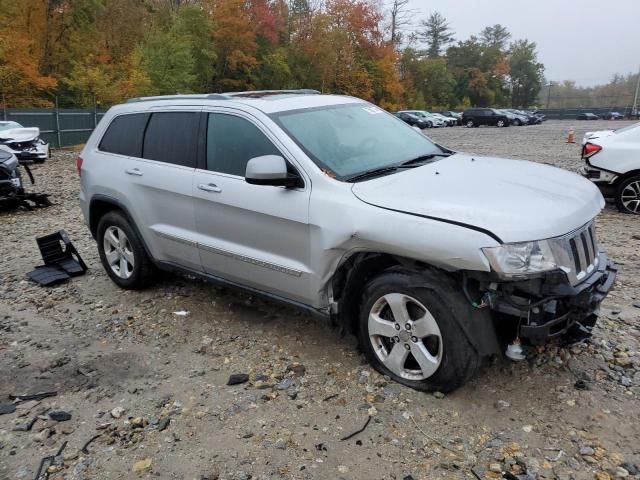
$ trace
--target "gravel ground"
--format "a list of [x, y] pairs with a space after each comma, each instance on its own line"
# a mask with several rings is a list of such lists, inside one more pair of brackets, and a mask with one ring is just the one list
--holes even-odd
[[[139, 478], [186, 479], [469, 479], [502, 478], [501, 470], [523, 479], [582, 479], [637, 478], [640, 461], [640, 329], [640, 218], [622, 215], [609, 206], [597, 220], [599, 240], [621, 267], [617, 287], [604, 302], [599, 327], [590, 343], [565, 350], [554, 346], [531, 351], [526, 362], [512, 363], [498, 358], [466, 386], [447, 396], [419, 393], [389, 381], [368, 368], [351, 337], [342, 337], [324, 323], [294, 309], [183, 277], [165, 277], [154, 287], [141, 293], [118, 290], [102, 270], [94, 243], [83, 223], [77, 201], [78, 183], [72, 152], [59, 152], [44, 165], [33, 168], [38, 190], [50, 193], [55, 206], [42, 210], [0, 213], [0, 234], [3, 258], [0, 264], [0, 404], [8, 403], [8, 395], [55, 390], [58, 396], [21, 404], [16, 412], [0, 415], [0, 479], [34, 479], [40, 460], [66, 446], [49, 469], [49, 480]], [[539, 161], [574, 170], [579, 166], [579, 145], [565, 144], [568, 122], [548, 122], [540, 126], [472, 129], [454, 128], [426, 131], [436, 141], [458, 150]], [[90, 268], [88, 273], [56, 288], [42, 288], [25, 281], [25, 274], [40, 262], [34, 237], [65, 228]], [[578, 141], [585, 130], [606, 128], [608, 122], [576, 123]], [[227, 387], [228, 376], [239, 373], [250, 376], [246, 383]], [[343, 439], [363, 427], [370, 416], [366, 429], [352, 438]], [[99, 435], [83, 452], [82, 445]]]

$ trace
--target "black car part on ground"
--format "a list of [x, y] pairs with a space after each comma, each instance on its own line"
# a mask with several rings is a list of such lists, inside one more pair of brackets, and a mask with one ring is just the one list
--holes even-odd
[[47, 195], [39, 193], [29, 193], [25, 191], [22, 177], [20, 174], [19, 167], [24, 168], [32, 184], [36, 183], [29, 167], [26, 163], [19, 162], [13, 154], [0, 148], [0, 208], [9, 209], [14, 209], [22, 206], [28, 209], [35, 207], [44, 207], [52, 205]]
[[31, 272], [27, 274], [28, 278], [44, 286], [56, 284], [67, 280], [73, 276], [83, 275], [87, 270], [87, 267], [66, 233], [63, 229], [55, 233], [41, 237], [36, 238], [37, 243], [42, 257], [44, 261], [44, 265], [38, 266]]
[[532, 279], [506, 282], [484, 276], [475, 272], [469, 272], [463, 276], [463, 289], [468, 300], [473, 302], [472, 298], [481, 298], [479, 304], [473, 304], [478, 308], [488, 307], [495, 313], [499, 326], [504, 328], [515, 327], [514, 334], [533, 344], [540, 344], [555, 338], [561, 339], [566, 343], [573, 343], [589, 337], [596, 322], [599, 305], [614, 284], [617, 273], [617, 266], [601, 250], [597, 270], [581, 283], [575, 286], [569, 284], [566, 274], [560, 270], [552, 271]]

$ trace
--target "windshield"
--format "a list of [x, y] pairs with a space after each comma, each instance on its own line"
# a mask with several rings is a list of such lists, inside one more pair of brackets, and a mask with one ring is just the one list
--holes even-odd
[[416, 158], [436, 154], [442, 154], [443, 150], [433, 143], [428, 138], [378, 107], [364, 103], [352, 104], [282, 112], [271, 115], [274, 119], [319, 167], [335, 175], [339, 180], [375, 169], [395, 166]]
[[5, 130], [17, 128], [22, 128], [22, 126], [16, 122], [11, 121], [9, 122], [0, 122], [0, 131]]

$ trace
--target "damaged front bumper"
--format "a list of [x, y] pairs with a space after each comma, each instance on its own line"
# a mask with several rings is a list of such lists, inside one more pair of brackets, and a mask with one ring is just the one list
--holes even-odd
[[598, 267], [590, 276], [574, 287], [570, 284], [565, 273], [559, 270], [548, 273], [539, 278], [529, 280], [503, 283], [497, 282], [491, 283], [483, 298], [487, 305], [496, 315], [499, 321], [516, 326], [516, 335], [532, 344], [541, 344], [555, 338], [560, 338], [569, 343], [580, 341], [590, 336], [591, 331], [597, 320], [601, 302], [613, 287], [617, 273], [617, 268], [604, 251], [600, 250], [598, 254]]

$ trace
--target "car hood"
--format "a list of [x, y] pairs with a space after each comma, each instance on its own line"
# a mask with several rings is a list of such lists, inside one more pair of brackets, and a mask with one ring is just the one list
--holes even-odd
[[40, 132], [39, 128], [35, 127], [28, 128], [19, 128], [11, 129], [0, 131], [0, 140], [7, 142], [22, 142], [34, 140], [39, 136]]
[[353, 184], [352, 190], [356, 197], [367, 203], [378, 207], [464, 225], [479, 230], [489, 232], [504, 242], [516, 242], [550, 238], [563, 235], [585, 224], [595, 217], [604, 206], [604, 200], [598, 189], [589, 181], [569, 171], [533, 162], [457, 154], [439, 161], [393, 174]]

